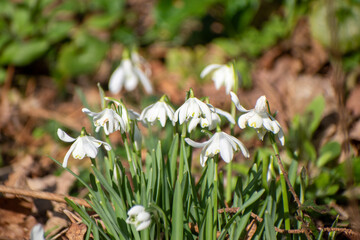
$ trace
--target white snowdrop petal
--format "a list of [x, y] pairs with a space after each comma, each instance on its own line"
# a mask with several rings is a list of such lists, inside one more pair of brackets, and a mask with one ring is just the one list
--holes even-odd
[[194, 130], [195, 128], [198, 124], [200, 122], [200, 118], [192, 118], [189, 123], [188, 126], [188, 133], [192, 132], [193, 128]]
[[112, 74], [110, 77], [109, 84], [109, 89], [111, 93], [116, 94], [120, 92], [123, 86], [125, 78], [125, 74], [123, 69], [121, 64]]
[[262, 117], [261, 117], [257, 114], [253, 114], [248, 120], [248, 126], [255, 128], [261, 128], [263, 125], [263, 121]]
[[200, 72], [200, 77], [203, 78], [211, 72], [216, 69], [222, 66], [223, 65], [217, 64], [211, 64], [209, 65], [203, 69], [201, 73]]
[[213, 76], [212, 78], [216, 89], [219, 89], [224, 83], [225, 76], [224, 75], [224, 71], [223, 67], [219, 68], [218, 70], [214, 71]]
[[74, 144], [75, 145], [74, 149], [72, 153], [73, 158], [78, 159], [83, 159], [85, 156], [86, 155], [85, 150], [83, 144], [83, 140], [81, 138], [83, 137], [79, 137]]
[[278, 121], [274, 121], [268, 118], [269, 119], [263, 119], [263, 122], [264, 128], [274, 133], [275, 134], [277, 134], [280, 130], [280, 128], [277, 122]]
[[67, 167], [67, 165], [69, 158], [71, 154], [74, 150], [76, 146], [76, 142], [72, 144], [70, 148], [67, 152], [64, 158], [62, 166], [65, 168]]
[[32, 228], [30, 236], [30, 240], [45, 240], [44, 235], [44, 230], [41, 224], [37, 224]]
[[139, 117], [139, 120], [142, 121], [145, 119], [148, 112], [149, 110], [150, 112], [151, 108], [155, 105], [153, 104], [150, 105], [143, 109]]
[[234, 137], [223, 132], [222, 133], [222, 137], [225, 138], [226, 138], [227, 142], [230, 144], [234, 151], [235, 151], [239, 149], [238, 145], [238, 141], [240, 142], [239, 140]]
[[135, 205], [126, 213], [130, 216], [138, 215], [140, 213], [146, 210], [145, 209], [142, 205]]
[[127, 74], [126, 79], [124, 85], [125, 89], [128, 91], [132, 91], [137, 87], [138, 83], [138, 79], [134, 72], [132, 71], [131, 71]]
[[58, 128], [57, 133], [58, 136], [62, 141], [67, 142], [73, 142], [77, 139], [70, 137], [66, 132], [65, 133], [62, 129]]
[[142, 70], [137, 67], [135, 67], [134, 70], [138, 76], [140, 81], [142, 84], [145, 90], [148, 94], [151, 94], [153, 91], [153, 89], [150, 81], [148, 77], [144, 74]]
[[166, 110], [165, 108], [161, 108], [158, 115], [158, 118], [162, 127], [164, 127], [166, 123]]
[[166, 109], [167, 115], [171, 121], [173, 120], [174, 116], [174, 110], [170, 106], [166, 104]]
[[[180, 125], [184, 123], [187, 118], [187, 115], [188, 109], [187, 105], [185, 105], [181, 106], [178, 110], [179, 122]], [[175, 115], [177, 115], [176, 113]]]
[[144, 221], [137, 226], [136, 229], [137, 231], [141, 231], [149, 227], [151, 223], [151, 220], [146, 220], [148, 221]]
[[213, 123], [212, 122], [211, 113], [211, 111], [208, 105], [204, 103], [199, 100], [197, 100], [202, 113], [204, 114], [206, 119], [208, 120], [209, 124]]
[[89, 136], [84, 136], [86, 137], [81, 137], [81, 138], [83, 142], [83, 148], [86, 155], [87, 156], [91, 158], [95, 158], [98, 152], [97, 148], [102, 144], [100, 144], [92, 140]]
[[243, 155], [247, 158], [251, 157], [250, 156], [249, 152], [248, 150], [242, 142], [236, 138], [232, 136], [231, 136], [232, 138], [236, 143], [239, 147]]
[[233, 87], [235, 82], [235, 79], [234, 70], [232, 66], [231, 67], [227, 67], [227, 71], [225, 73], [225, 83], [224, 83], [225, 85], [226, 93], [229, 94]]
[[201, 143], [196, 142], [192, 140], [189, 138], [185, 138], [186, 143], [193, 147], [197, 148], [201, 148], [205, 146], [208, 142], [208, 141]]
[[255, 111], [258, 112], [266, 112], [267, 110], [266, 97], [264, 96], [260, 96], [262, 97], [259, 97], [256, 103], [255, 107]]
[[82, 112], [92, 117], [96, 115], [97, 114], [93, 112], [86, 108], [82, 108]]
[[137, 220], [141, 222], [144, 221], [149, 220], [151, 217], [149, 213], [145, 211], [140, 212], [137, 216]]
[[235, 120], [230, 113], [229, 113], [218, 108], [215, 108], [216, 113], [217, 113], [225, 117], [230, 123], [235, 124]]
[[241, 105], [239, 100], [237, 96], [234, 92], [230, 91], [230, 94], [232, 102], [233, 102], [238, 110], [242, 112], [249, 112], [249, 110], [247, 110]]
[[206, 162], [208, 158], [205, 153], [205, 149], [204, 148], [201, 152], [200, 157], [200, 163], [202, 167], [205, 167]]
[[244, 114], [240, 116], [238, 120], [238, 124], [241, 129], [244, 129], [245, 128], [248, 121], [254, 114], [255, 113], [251, 111], [249, 112]]
[[278, 136], [280, 143], [281, 141], [281, 143], [283, 147], [285, 143], [285, 139], [284, 134], [282, 129], [280, 127], [279, 133], [278, 131]]
[[232, 160], [233, 156], [233, 150], [231, 144], [224, 138], [222, 138], [218, 141], [220, 141], [219, 146], [220, 144], [220, 155], [224, 161], [228, 163]]

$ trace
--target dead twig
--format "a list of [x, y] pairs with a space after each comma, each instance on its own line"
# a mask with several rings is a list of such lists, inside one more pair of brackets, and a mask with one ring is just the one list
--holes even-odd
[[279, 166], [291, 193], [293, 196], [298, 206], [297, 213], [298, 211], [298, 216], [305, 227], [303, 229], [307, 239], [312, 239], [309, 232], [310, 231], [307, 227], [307, 225], [303, 219], [302, 217], [301, 204], [301, 203], [294, 189], [291, 184], [286, 171], [285, 170], [283, 165], [279, 154], [276, 154], [276, 157], [278, 161]]
[[[330, 232], [340, 232], [345, 234], [348, 236], [360, 237], [360, 233], [355, 231], [351, 229], [345, 228], [326, 227], [322, 228], [321, 227], [317, 228], [319, 231]], [[282, 233], [297, 234], [304, 234], [306, 233], [305, 229], [295, 229], [287, 230], [274, 227], [276, 232]], [[219, 209], [218, 212], [220, 214], [225, 212], [227, 213], [234, 214], [238, 212], [239, 208], [238, 207], [236, 208], [227, 208]], [[259, 217], [259, 216], [252, 212], [251, 213], [251, 217], [255, 220], [259, 222], [263, 222], [263, 218]]]
[[[53, 201], [66, 203], [65, 197], [73, 201], [78, 204], [86, 207], [91, 208], [91, 206], [85, 200], [70, 196], [65, 195], [39, 191], [20, 189], [9, 187], [0, 184], [0, 192], [3, 193], [12, 194], [20, 196], [24, 196], [28, 197], [48, 200]], [[338, 228], [326, 227], [324, 228], [318, 228], [319, 231], [330, 232], [341, 232], [349, 236], [353, 236], [360, 237], [360, 233], [356, 232], [351, 229], [343, 228]], [[296, 229], [286, 230], [275, 227], [275, 231], [280, 233], [299, 234], [306, 234], [306, 229]], [[227, 213], [234, 214], [238, 212], [239, 208], [224, 208], [218, 210], [218, 213], [222, 213], [226, 212]], [[192, 232], [198, 233], [199, 229], [197, 225], [193, 223], [189, 223], [189, 227]], [[258, 222], [262, 222], [263, 218], [260, 217], [254, 213], [251, 213], [251, 217]], [[218, 231], [217, 236], [221, 235]]]
[[91, 206], [83, 199], [81, 199], [74, 197], [66, 195], [47, 192], [30, 190], [20, 189], [11, 187], [3, 186], [5, 185], [0, 185], [0, 192], [2, 193], [15, 194], [13, 195], [24, 196], [34, 198], [47, 200], [66, 203], [65, 197], [73, 201], [78, 204], [86, 207], [91, 208]]

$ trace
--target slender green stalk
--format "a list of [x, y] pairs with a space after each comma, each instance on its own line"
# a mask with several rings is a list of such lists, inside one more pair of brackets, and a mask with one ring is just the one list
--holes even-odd
[[[230, 202], [232, 195], [232, 161], [230, 161], [227, 165], [227, 176], [226, 174], [227, 183], [225, 191], [225, 200], [226, 202]], [[236, 108], [234, 103], [232, 101], [231, 103], [231, 114], [234, 119], [235, 119], [236, 112]], [[234, 135], [234, 129], [235, 125], [233, 124], [230, 125], [231, 129], [231, 135]]]
[[[282, 193], [283, 205], [284, 214], [285, 222], [285, 230], [290, 230], [290, 224], [289, 211], [288, 192], [286, 183], [283, 172], [282, 172], [280, 168], [279, 169], [280, 177], [280, 181]], [[279, 151], [276, 142], [272, 133], [270, 133], [270, 138], [273, 149], [275, 153], [275, 155], [279, 155]]]
[[268, 192], [269, 188], [267, 178], [269, 170], [269, 158], [266, 157], [261, 159], [262, 161], [262, 180], [263, 186]]
[[[230, 161], [227, 165], [227, 173], [226, 177], [227, 183], [225, 191], [225, 200], [226, 202], [230, 202], [232, 194], [232, 161]], [[234, 66], [234, 63], [231, 63], [233, 68], [234, 80], [234, 85], [232, 91], [235, 93], [237, 93], [239, 84], [238, 81], [238, 76]], [[231, 114], [234, 119], [236, 118], [236, 108], [235, 104], [231, 101]], [[234, 130], [235, 124], [230, 124], [231, 131], [231, 135], [234, 135]]]
[[[109, 150], [111, 151], [107, 151], [108, 155], [109, 162], [109, 166], [110, 170], [114, 170], [114, 158], [112, 152], [114, 150]], [[105, 134], [106, 141], [110, 146], [111, 144], [110, 140], [109, 135], [107, 135]]]
[[[180, 183], [182, 182], [184, 169], [184, 161], [185, 155], [184, 157], [185, 152], [180, 149], [180, 154], [179, 165], [178, 178]], [[185, 140], [186, 134], [186, 130], [187, 124], [184, 123], [182, 127], [181, 142], [182, 145]]]
[[218, 206], [218, 200], [217, 196], [218, 192], [218, 155], [216, 155], [213, 160], [214, 160], [214, 172], [213, 191], [213, 224], [214, 222], [213, 229], [213, 239], [216, 239], [217, 227]]

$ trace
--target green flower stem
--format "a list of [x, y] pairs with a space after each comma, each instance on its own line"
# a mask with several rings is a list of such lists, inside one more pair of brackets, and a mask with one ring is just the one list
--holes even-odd
[[[227, 173], [226, 177], [227, 181], [225, 192], [225, 200], [226, 202], [230, 202], [232, 194], [232, 161], [230, 161], [227, 165]], [[235, 120], [235, 118], [236, 110], [235, 105], [232, 101], [231, 108], [231, 114]], [[234, 124], [230, 124], [231, 132], [232, 137], [234, 134]]]
[[[187, 157], [183, 155], [186, 154], [180, 148], [180, 154], [179, 165], [178, 178], [180, 183], [182, 182], [184, 169], [184, 158]], [[183, 143], [184, 141], [185, 143], [186, 133], [187, 125], [185, 122], [182, 127], [181, 142], [182, 145]]]
[[131, 177], [137, 176], [136, 171], [135, 173], [135, 168], [134, 163], [132, 159], [132, 155], [130, 150], [129, 145], [127, 141], [126, 136], [125, 134], [121, 134], [124, 145], [126, 152], [129, 165], [131, 175], [133, 176]]
[[213, 239], [216, 239], [217, 229], [217, 225], [218, 207], [218, 200], [217, 196], [218, 190], [218, 155], [213, 158], [215, 166], [214, 167], [214, 173], [213, 192], [213, 224], [214, 222], [213, 231]]
[[[280, 182], [282, 191], [283, 205], [284, 214], [285, 222], [285, 230], [290, 230], [290, 225], [289, 210], [288, 193], [285, 179], [283, 171], [279, 167], [280, 178]], [[279, 151], [276, 142], [272, 133], [270, 133], [270, 138], [272, 146], [276, 156], [279, 156]]]
[[[227, 176], [226, 174], [227, 183], [225, 191], [225, 200], [226, 202], [230, 202], [232, 194], [232, 161], [230, 161], [227, 165]], [[232, 90], [235, 94], [237, 93], [239, 84], [238, 83], [238, 77], [237, 73], [235, 69], [234, 63], [231, 63], [233, 67], [234, 71], [234, 85]], [[234, 119], [235, 121], [236, 117], [236, 108], [235, 104], [231, 101], [231, 115]], [[231, 134], [233, 137], [234, 135], [234, 130], [235, 124], [230, 124]]]
[[[110, 170], [114, 170], [114, 157], [112, 153], [113, 153], [113, 152], [112, 148], [110, 151], [107, 151], [109, 162], [109, 166], [110, 164], [109, 168]], [[109, 135], [105, 135], [106, 141], [110, 146], [111, 144], [110, 140]]]
[[267, 158], [260, 159], [262, 160], [262, 180], [263, 186], [266, 190], [267, 192], [269, 189], [267, 178], [268, 173], [269, 169], [269, 158], [265, 157]]

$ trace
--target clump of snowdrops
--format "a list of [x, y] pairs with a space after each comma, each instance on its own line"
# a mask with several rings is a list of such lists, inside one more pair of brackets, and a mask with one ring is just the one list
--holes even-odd
[[[214, 64], [205, 68], [200, 77], [211, 75], [217, 89], [224, 85], [232, 106], [230, 112], [225, 109], [214, 108], [209, 98], [198, 99], [191, 88], [184, 96], [184, 103], [176, 109], [165, 95], [138, 113], [126, 107], [126, 101], [105, 96], [104, 92], [99, 86], [102, 110], [97, 112], [84, 107], [82, 111], [92, 119], [95, 131], [102, 139], [94, 138], [84, 127], [75, 139], [61, 129], [57, 132], [60, 140], [73, 143], [63, 160], [62, 165], [83, 183], [89, 192], [87, 200], [97, 215], [90, 215], [86, 208], [68, 200], [68, 202], [81, 217], [88, 228], [86, 238], [105, 239], [234, 239], [243, 238], [250, 233], [258, 238], [276, 239], [277, 232], [274, 227], [287, 230], [306, 228], [301, 211], [290, 210], [289, 193], [282, 170], [278, 164], [279, 157], [278, 144], [285, 145], [285, 138], [282, 128], [270, 111], [270, 107], [265, 96], [260, 96], [253, 109], [247, 110], [240, 103], [241, 96], [237, 97], [238, 75], [231, 63], [223, 65]], [[132, 91], [140, 81], [147, 92], [153, 92], [147, 74], [142, 71], [140, 57], [135, 53], [126, 52], [126, 57], [111, 77], [109, 89], [113, 94], [124, 88]], [[252, 155], [234, 130], [238, 127], [242, 129], [251, 127], [262, 141], [267, 134], [273, 149], [273, 153], [257, 151]], [[75, 159], [89, 157], [92, 162], [90, 185], [66, 167], [71, 156]], [[247, 176], [233, 175], [232, 162], [236, 158], [251, 162]], [[112, 134], [121, 134], [122, 145], [113, 145], [108, 136]], [[194, 178], [193, 161], [198, 161], [202, 168], [200, 177]], [[153, 134], [154, 129], [164, 128], [170, 137], [160, 138], [165, 134]], [[145, 151], [144, 140], [151, 138], [156, 144]], [[125, 149], [125, 156], [118, 156], [118, 149]], [[146, 134], [141, 132], [141, 125], [147, 127]], [[225, 167], [219, 168], [219, 161], [225, 161]], [[299, 238], [309, 234], [305, 231]]]

